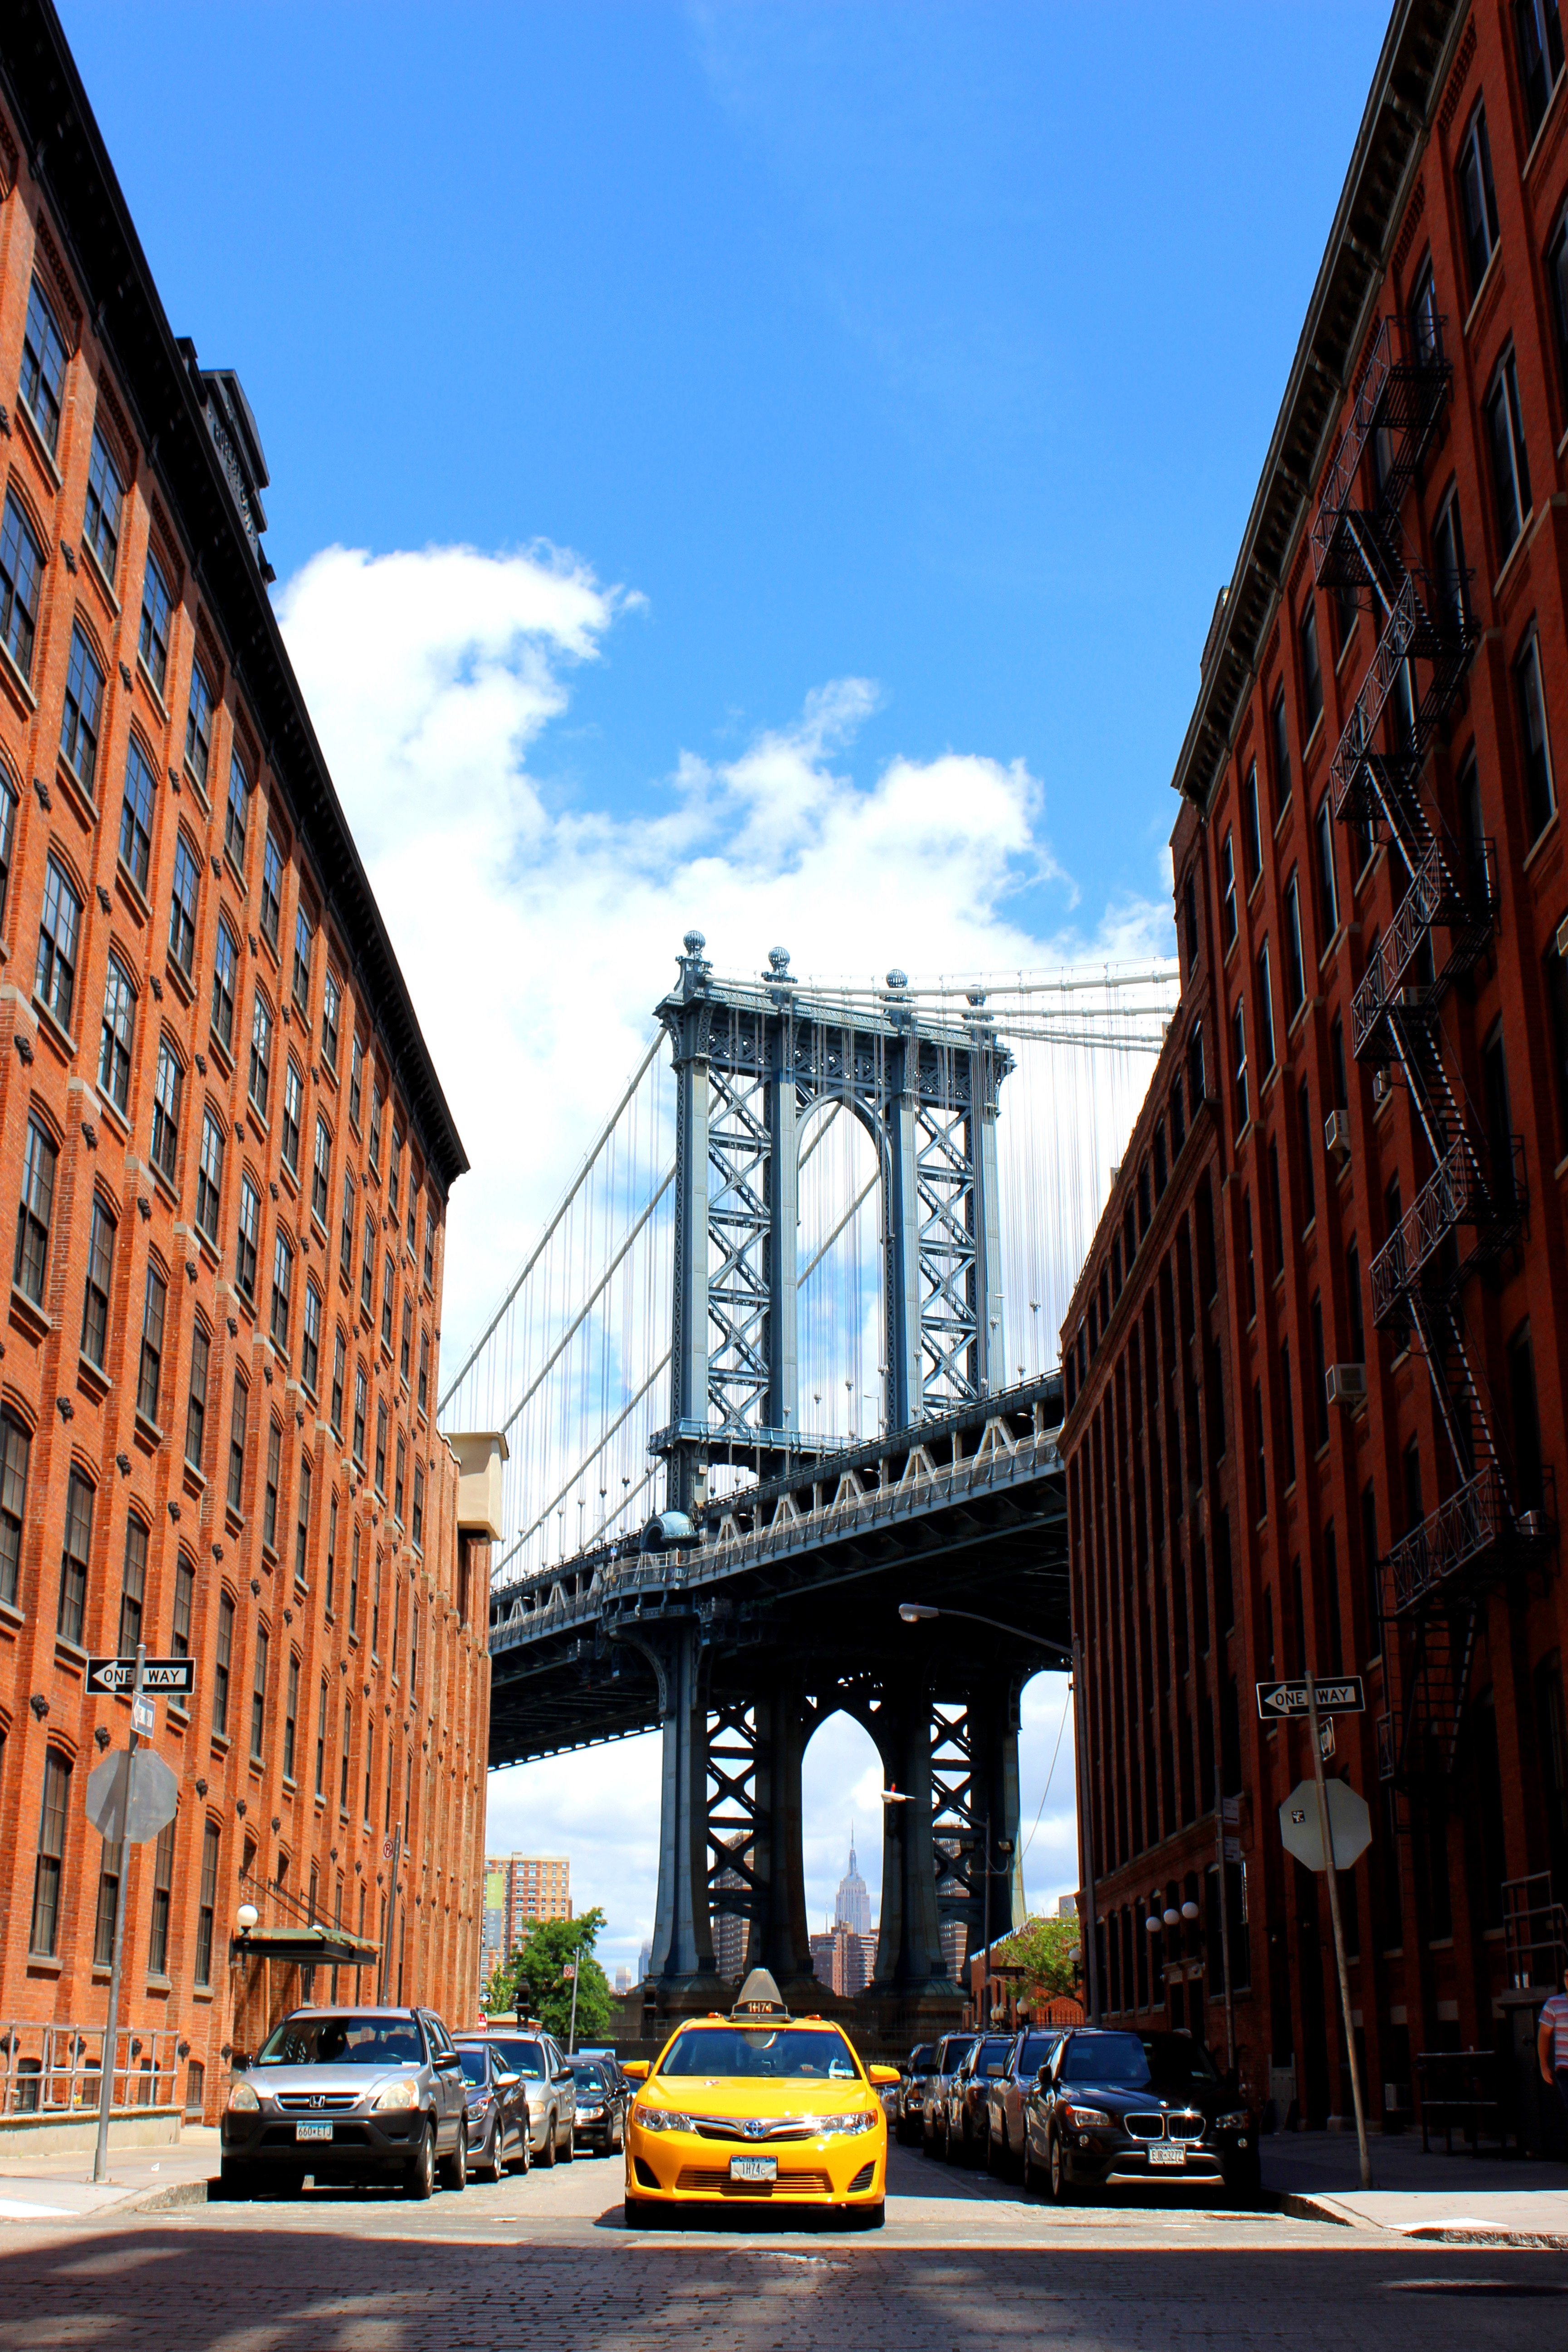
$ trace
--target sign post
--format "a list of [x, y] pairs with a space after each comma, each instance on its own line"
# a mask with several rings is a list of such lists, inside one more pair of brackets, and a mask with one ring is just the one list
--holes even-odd
[[[106, 2181], [109, 2131], [117, 2055], [120, 2000], [127, 1892], [128, 1820], [122, 1813], [117, 1844], [116, 1906], [107, 2021], [100, 2057], [100, 2108], [95, 2148], [93, 2182]], [[132, 1727], [130, 1736], [130, 1757], [134, 1759], [139, 1737], [136, 1720], [142, 1703], [142, 1682], [145, 1650], [139, 1643], [132, 1689]], [[132, 1759], [127, 1776], [128, 1783], [135, 1769]]]
[[1221, 1955], [1224, 1974], [1227, 2069], [1234, 2069], [1236, 2062], [1235, 2024], [1228, 1917], [1227, 1847], [1230, 1843], [1226, 1834], [1226, 1822], [1238, 1822], [1238, 1801], [1216, 1791], [1215, 1816]]
[[378, 1977], [377, 2000], [383, 2003], [388, 1999], [391, 1952], [395, 1926], [398, 1895], [398, 1876], [402, 1853], [402, 1825], [400, 1821], [392, 1838], [384, 1842], [384, 1857], [391, 1862], [391, 1880]]
[[1331, 1916], [1359, 2148], [1361, 2186], [1365, 2190], [1373, 2187], [1358, 2054], [1355, 2039], [1346, 1955], [1341, 1913], [1331, 1820], [1326, 1790], [1316, 1691], [1310, 1666], [1305, 1673], [1305, 1696]]

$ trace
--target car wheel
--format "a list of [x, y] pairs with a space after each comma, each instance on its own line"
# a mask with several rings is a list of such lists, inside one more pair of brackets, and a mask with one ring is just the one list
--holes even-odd
[[224, 2157], [220, 2165], [220, 2189], [224, 2199], [238, 2200], [250, 2199], [256, 2192], [256, 2178], [253, 2167]]
[[548, 2116], [543, 2144], [541, 2152], [541, 2160], [546, 2168], [554, 2168], [558, 2155], [558, 2123], [554, 2113]]
[[1036, 2194], [1041, 2185], [1038, 2173], [1033, 2160], [1030, 2138], [1026, 2123], [1025, 2126], [1021, 2167], [1021, 2184], [1023, 2194], [1026, 2197]]
[[1068, 2178], [1065, 2155], [1059, 2133], [1052, 2133], [1048, 2148], [1049, 2190], [1052, 2202], [1059, 2206], [1069, 2204], [1073, 2200], [1073, 2185]]
[[575, 2153], [575, 2125], [568, 2125], [563, 2142], [562, 2153], [563, 2161], [569, 2163], [574, 2161]]
[[525, 2116], [522, 2121], [518, 2135], [517, 2144], [512, 2161], [517, 2171], [523, 2176], [531, 2170], [532, 2156], [529, 2124]]
[[438, 2169], [443, 2189], [455, 2192], [464, 2191], [467, 2184], [467, 2128], [466, 2119], [459, 2124], [457, 2142], [453, 2154], [441, 2161]]
[[271, 2192], [274, 2196], [282, 2199], [296, 2199], [302, 2195], [305, 2177], [302, 2171], [284, 2171], [278, 2174], [270, 2183]]
[[954, 2136], [950, 2120], [943, 2126], [942, 2153], [947, 2165], [955, 2166], [961, 2161], [962, 2148]]
[[433, 2193], [436, 2182], [434, 2128], [427, 2121], [420, 2125], [417, 2137], [406, 2163], [405, 2174], [405, 2188], [407, 2197], [416, 2200], [429, 2200]]
[[482, 2169], [492, 2183], [498, 2183], [504, 2178], [504, 2135], [500, 2117], [493, 2117], [482, 2161], [475, 2167], [476, 2172]]
[[610, 2145], [612, 2152], [623, 2152], [625, 2145], [625, 2127], [624, 2119], [618, 2117], [614, 2127], [613, 2137]]
[[984, 2151], [984, 2169], [991, 2177], [999, 2177], [1004, 2168], [1004, 2158], [998, 2153], [995, 2134], [988, 2126]]
[[651, 2202], [627, 2194], [624, 2200], [624, 2225], [628, 2230], [645, 2229], [652, 2225], [653, 2212]]

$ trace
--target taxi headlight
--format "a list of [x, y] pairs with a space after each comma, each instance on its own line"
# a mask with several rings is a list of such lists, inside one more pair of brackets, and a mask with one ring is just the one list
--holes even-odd
[[804, 2119], [813, 2133], [822, 2136], [847, 2136], [874, 2129], [883, 2118], [879, 2111], [856, 2111], [849, 2113], [811, 2116]]
[[420, 2105], [418, 2082], [414, 2078], [403, 2078], [388, 2084], [374, 2102], [375, 2111], [412, 2110]]
[[688, 2114], [667, 2110], [639, 2102], [632, 2108], [632, 2120], [647, 2130], [657, 2132], [691, 2132], [695, 2128], [691, 2116]]
[[259, 2110], [260, 2101], [254, 2088], [242, 2078], [237, 2078], [232, 2084], [226, 2102], [228, 2112], [256, 2112]]
[[1216, 2116], [1215, 2127], [1221, 2130], [1244, 2130], [1249, 2126], [1249, 2113], [1246, 2110], [1234, 2110]]

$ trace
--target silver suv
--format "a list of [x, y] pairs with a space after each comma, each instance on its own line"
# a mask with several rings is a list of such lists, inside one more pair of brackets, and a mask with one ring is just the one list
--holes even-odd
[[459, 2191], [467, 2185], [467, 2088], [458, 2054], [440, 2020], [425, 2009], [333, 2007], [295, 2010], [279, 2024], [252, 2060], [237, 2058], [221, 2123], [221, 2186], [228, 2197], [297, 2193], [308, 2173], [320, 2182], [395, 2177], [413, 2199], [429, 2198], [438, 2176], [444, 2187]]
[[577, 2108], [574, 2074], [552, 2036], [536, 2027], [493, 2027], [464, 2036], [466, 2042], [488, 2041], [500, 2051], [508, 2068], [521, 2076], [527, 2097], [531, 2157], [547, 2167], [574, 2158]]

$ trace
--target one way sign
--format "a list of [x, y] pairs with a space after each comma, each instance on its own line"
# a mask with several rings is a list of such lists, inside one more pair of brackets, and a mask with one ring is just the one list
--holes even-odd
[[[148, 1658], [143, 1662], [143, 1690], [148, 1693], [191, 1694], [194, 1690], [194, 1660], [188, 1657]], [[86, 1680], [89, 1691], [102, 1694], [132, 1691], [135, 1684], [136, 1660], [134, 1656], [89, 1659]]]
[[[1256, 1685], [1259, 1717], [1266, 1720], [1284, 1717], [1305, 1717], [1309, 1712], [1305, 1682], [1279, 1681]], [[1319, 1715], [1364, 1711], [1363, 1687], [1360, 1675], [1331, 1681], [1315, 1681], [1314, 1693]]]

